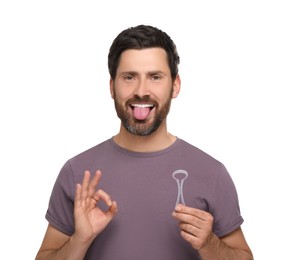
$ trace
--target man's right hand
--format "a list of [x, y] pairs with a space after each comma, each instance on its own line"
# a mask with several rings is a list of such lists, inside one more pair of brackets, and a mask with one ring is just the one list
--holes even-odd
[[[97, 190], [97, 186], [100, 180], [101, 176], [101, 171], [97, 170], [94, 177], [91, 179], [89, 171], [85, 171], [84, 178], [83, 176], [82, 184], [77, 184], [74, 207], [75, 228], [75, 232], [73, 235], [74, 239], [81, 243], [91, 243], [99, 233], [101, 233], [103, 230], [113, 218], [118, 210], [116, 202], [112, 201], [111, 197], [107, 193], [102, 190]], [[105, 212], [96, 205], [101, 199], [109, 208]]]

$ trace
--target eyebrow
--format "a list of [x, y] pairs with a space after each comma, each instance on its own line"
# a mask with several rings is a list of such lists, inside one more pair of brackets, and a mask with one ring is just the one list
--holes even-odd
[[[146, 73], [144, 74], [149, 75], [159, 74], [162, 75], [168, 75], [162, 71], [158, 70], [154, 70], [156, 71], [149, 71]], [[125, 72], [121, 72], [120, 75], [124, 75], [128, 74], [133, 75], [137, 75], [140, 73], [136, 71], [123, 71]]]

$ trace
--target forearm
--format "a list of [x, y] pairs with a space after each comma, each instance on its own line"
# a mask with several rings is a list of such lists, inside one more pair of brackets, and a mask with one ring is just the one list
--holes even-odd
[[253, 260], [253, 258], [252, 253], [247, 250], [235, 248], [233, 248], [229, 246], [215, 235], [214, 235], [206, 246], [199, 250], [199, 253], [203, 260]]
[[83, 243], [79, 242], [75, 236], [71, 236], [70, 238], [61, 248], [57, 249], [44, 249], [37, 254], [36, 259], [37, 260], [80, 260], [84, 259], [84, 257], [91, 243]]

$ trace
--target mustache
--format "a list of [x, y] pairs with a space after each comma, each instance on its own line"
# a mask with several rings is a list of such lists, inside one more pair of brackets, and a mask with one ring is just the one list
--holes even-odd
[[128, 100], [127, 103], [127, 104], [138, 103], [136, 102], [140, 103], [144, 103], [142, 102], [155, 104], [157, 103], [148, 96], [144, 97], [140, 97], [136, 96], [137, 97], [134, 97]]

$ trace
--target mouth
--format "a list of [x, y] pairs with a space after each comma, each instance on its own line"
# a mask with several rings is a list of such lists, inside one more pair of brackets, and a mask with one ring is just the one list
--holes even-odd
[[133, 116], [134, 114], [135, 119], [140, 120], [146, 120], [149, 115], [151, 111], [155, 106], [154, 104], [144, 103], [134, 103], [130, 104], [130, 106], [133, 111]]
[[143, 109], [147, 108], [151, 109], [155, 106], [152, 104], [144, 104], [139, 103], [135, 104], [130, 104], [130, 106], [132, 109], [139, 108], [143, 108]]

